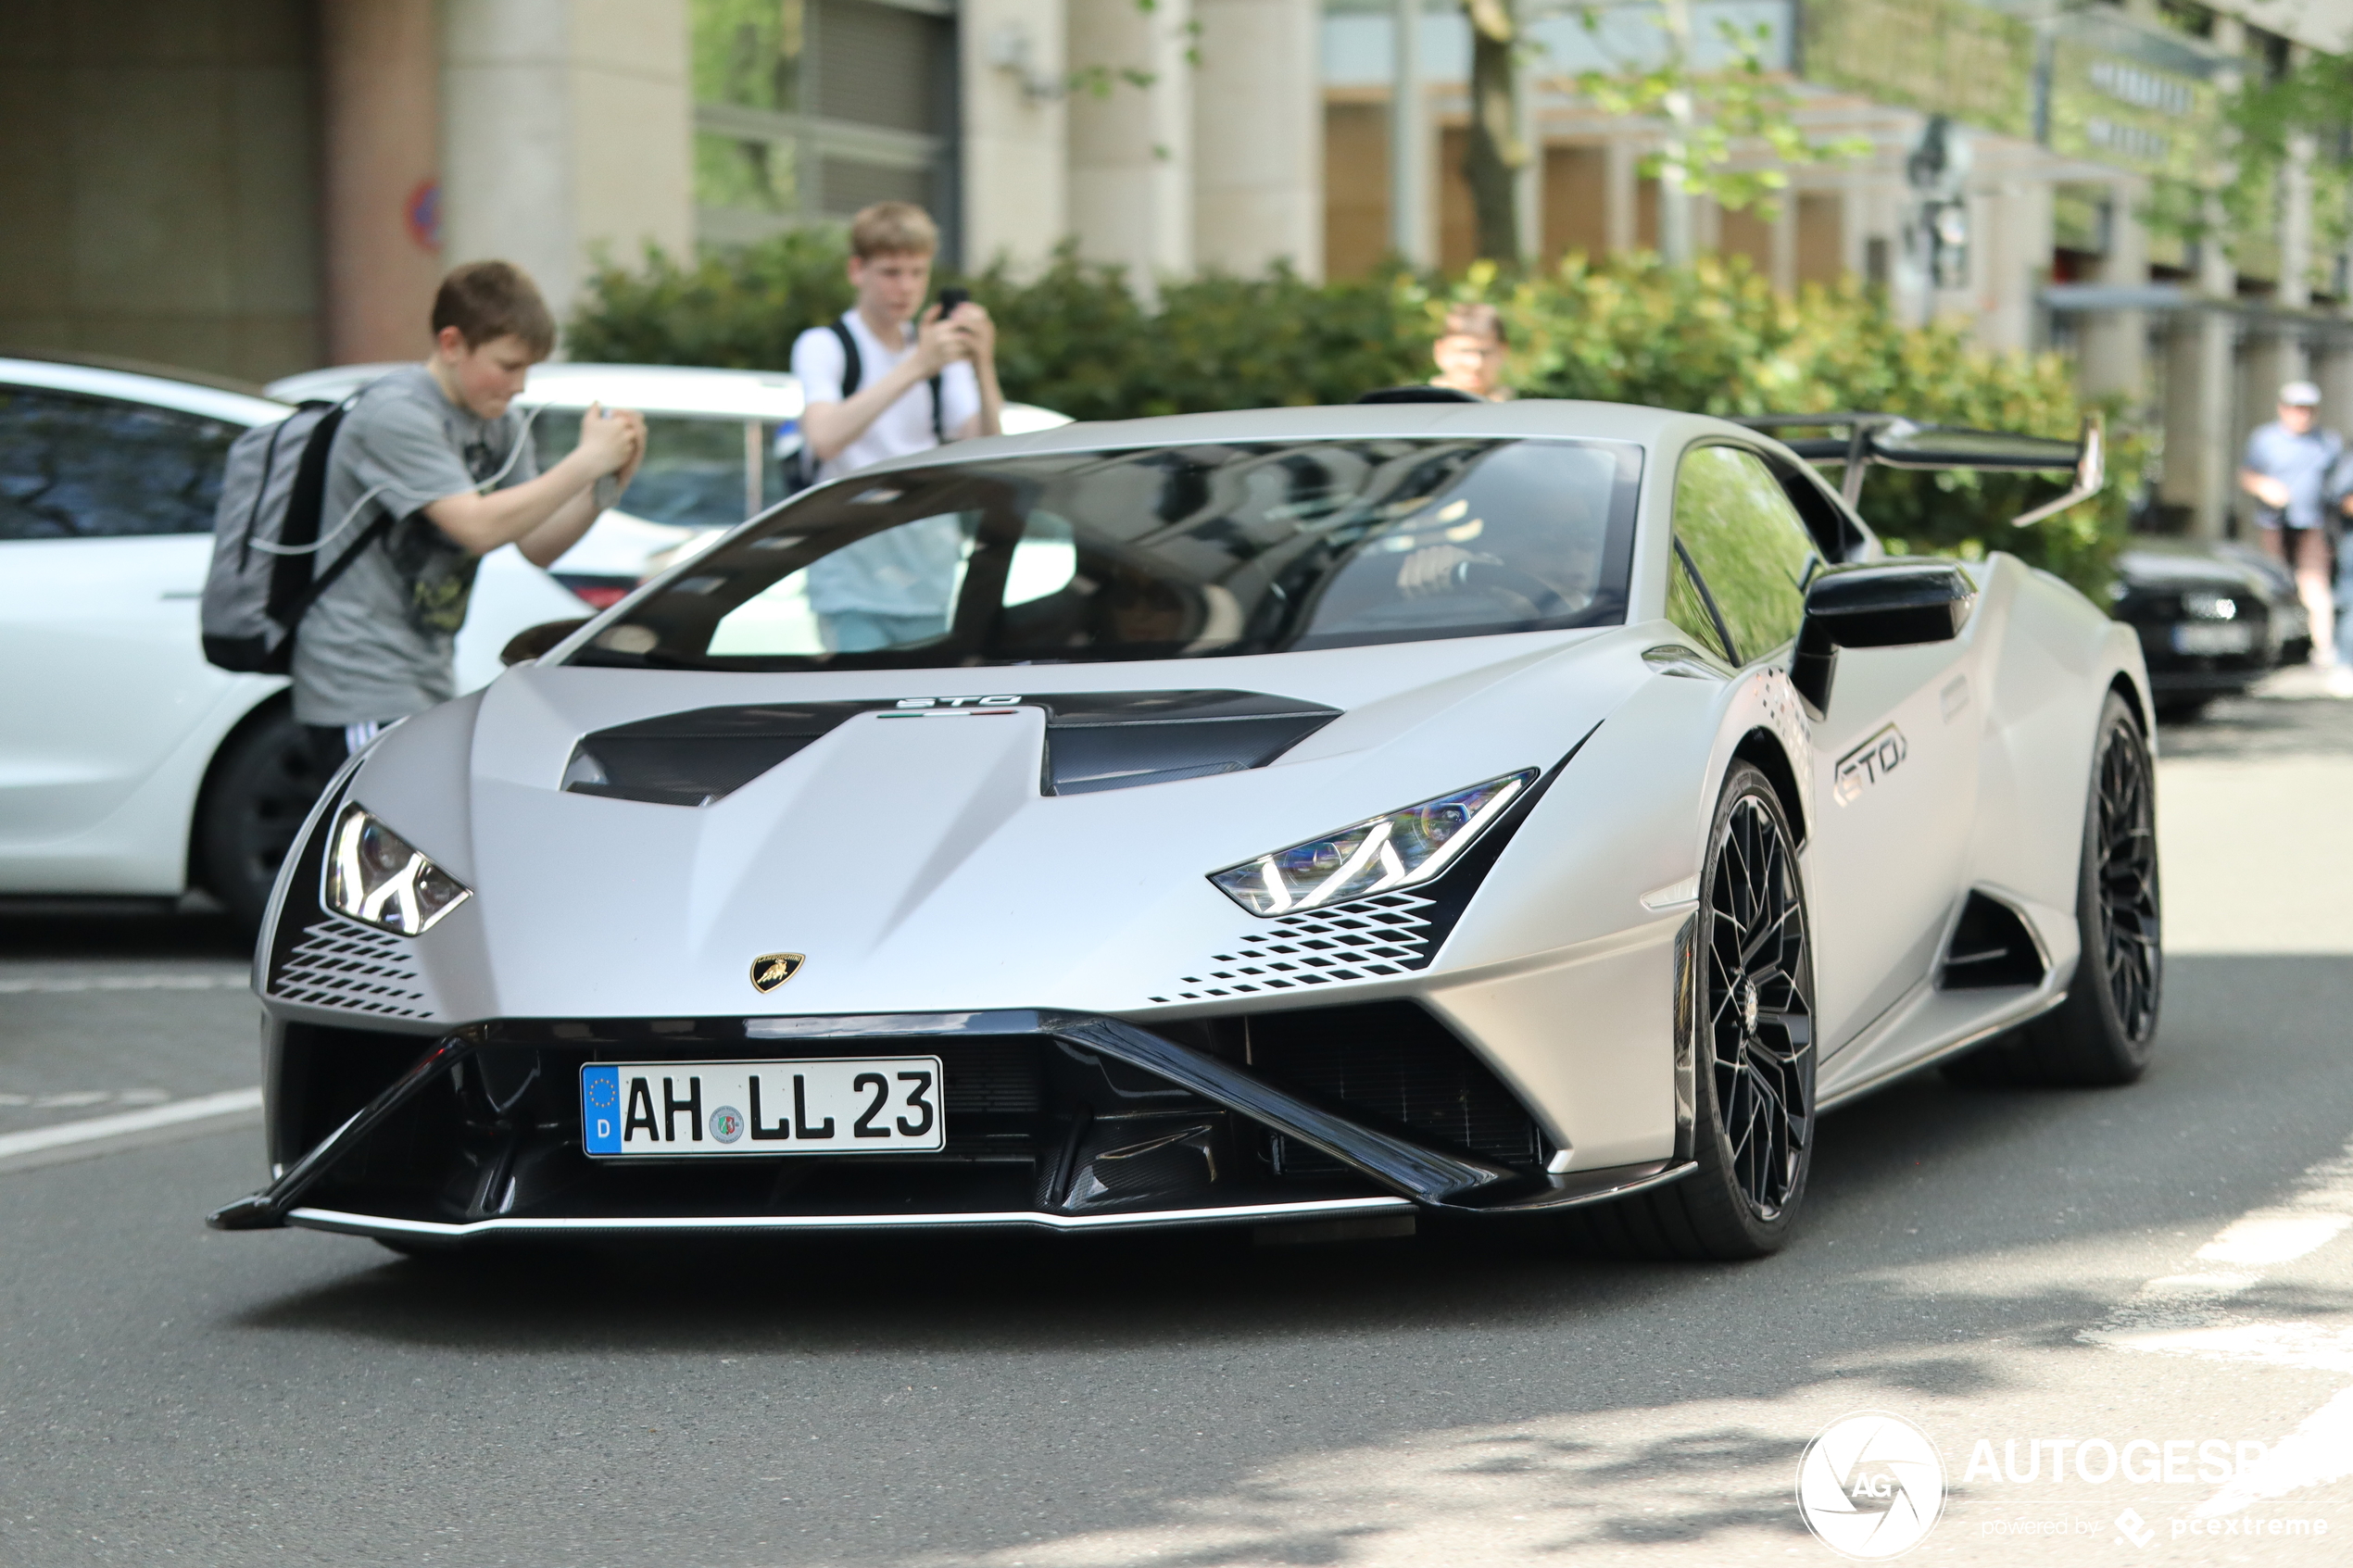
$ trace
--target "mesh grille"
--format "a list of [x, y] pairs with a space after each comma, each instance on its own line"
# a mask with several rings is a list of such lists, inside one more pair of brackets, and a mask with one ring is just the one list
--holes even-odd
[[385, 1017], [428, 1019], [435, 1013], [409, 945], [402, 938], [333, 917], [307, 928], [300, 942], [285, 956], [270, 980], [271, 994], [284, 1000]]
[[[1475, 1054], [1431, 1015], [1412, 1002], [1383, 1002], [1345, 1007], [1254, 1014], [1248, 1019], [1251, 1065], [1266, 1077], [1365, 1123], [1508, 1163], [1526, 1164], [1541, 1160], [1538, 1131], [1523, 1107]], [[1277, 1134], [1271, 1140], [1272, 1164], [1281, 1175], [1321, 1175], [1340, 1173], [1344, 1167], [1311, 1147]]]
[[1248, 932], [1230, 952], [1214, 954], [1198, 973], [1180, 976], [1176, 987], [1149, 999], [1160, 1003], [1311, 988], [1333, 983], [1381, 978], [1423, 969], [1433, 956], [1430, 899], [1410, 894], [1393, 893], [1313, 911], [1274, 918]]

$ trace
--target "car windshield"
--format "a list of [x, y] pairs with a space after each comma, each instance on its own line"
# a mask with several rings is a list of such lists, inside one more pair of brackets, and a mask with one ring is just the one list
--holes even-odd
[[[718, 416], [648, 415], [647, 457], [620, 506], [627, 513], [654, 522], [701, 529], [732, 527], [785, 496], [785, 472], [778, 459], [765, 455], [774, 444], [778, 424]], [[577, 446], [582, 413], [578, 408], [549, 406], [538, 412], [534, 424], [535, 452], [541, 472], [549, 469]]]
[[1380, 439], [1166, 446], [941, 464], [833, 483], [785, 506], [690, 564], [572, 657], [574, 663], [742, 670], [958, 667], [1241, 655], [1622, 623], [1642, 449], [1631, 443], [1563, 440]]

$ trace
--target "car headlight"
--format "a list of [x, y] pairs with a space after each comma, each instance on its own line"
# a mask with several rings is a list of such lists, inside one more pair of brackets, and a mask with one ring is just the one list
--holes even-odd
[[1429, 881], [1437, 876], [1537, 779], [1537, 770], [1527, 769], [1401, 809], [1212, 874], [1209, 880], [1254, 915], [1270, 916], [1316, 908]]
[[346, 805], [335, 823], [325, 876], [325, 900], [329, 908], [349, 918], [405, 935], [419, 935], [471, 896], [471, 891], [357, 804]]

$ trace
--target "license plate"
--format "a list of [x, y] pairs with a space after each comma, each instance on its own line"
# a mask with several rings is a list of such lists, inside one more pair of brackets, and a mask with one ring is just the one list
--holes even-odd
[[686, 1061], [588, 1064], [581, 1073], [584, 1152], [609, 1158], [845, 1154], [937, 1151], [944, 1148], [941, 1062], [936, 1057], [759, 1061]]
[[2189, 655], [2224, 655], [2247, 653], [2254, 646], [2255, 628], [2249, 623], [2219, 622], [2176, 624], [2172, 630], [2172, 642], [2175, 652]]

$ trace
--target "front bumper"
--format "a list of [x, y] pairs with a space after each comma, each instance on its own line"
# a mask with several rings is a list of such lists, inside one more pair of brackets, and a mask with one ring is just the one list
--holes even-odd
[[[492, 1022], [430, 1036], [291, 1026], [272, 1067], [273, 1184], [208, 1217], [220, 1230], [298, 1225], [410, 1241], [458, 1242], [492, 1236], [995, 1227], [1076, 1231], [1339, 1219], [1415, 1208], [1466, 1213], [1528, 1212], [1602, 1200], [1681, 1176], [1688, 1160], [1573, 1173], [1522, 1108], [1428, 1013], [1407, 1002], [1189, 1025], [1186, 1040], [1105, 1017], [1036, 1011], [740, 1020]], [[662, 1164], [591, 1160], [579, 1146], [578, 1067], [595, 1060], [849, 1056], [919, 1040], [946, 1063], [949, 1145], [940, 1154], [821, 1158], [756, 1156]]]

